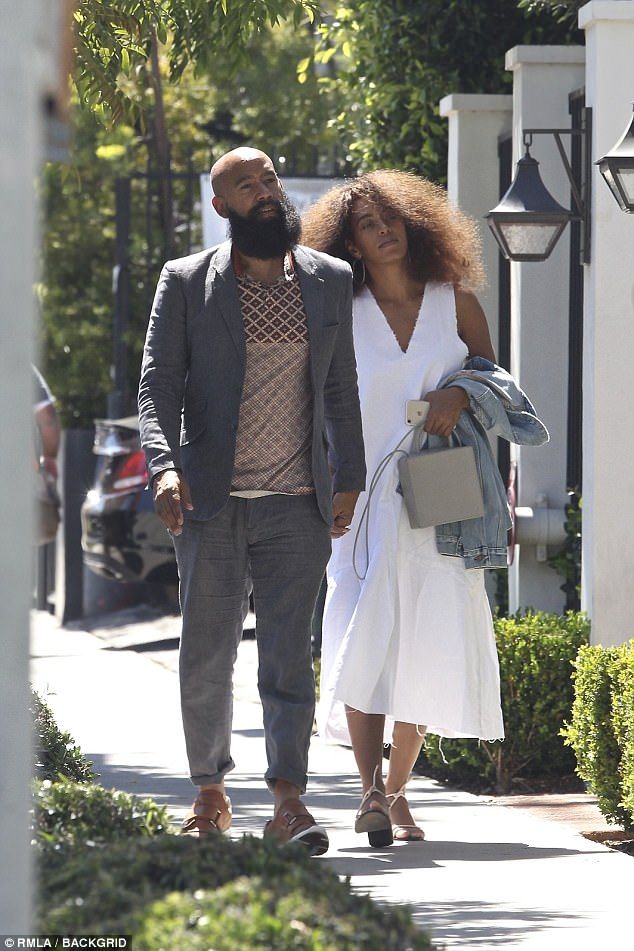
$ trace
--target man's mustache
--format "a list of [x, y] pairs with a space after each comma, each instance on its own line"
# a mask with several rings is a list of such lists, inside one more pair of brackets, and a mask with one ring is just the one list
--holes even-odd
[[278, 214], [281, 217], [283, 213], [282, 203], [273, 199], [262, 202], [259, 204], [248, 213], [247, 218], [257, 218], [259, 213], [263, 210], [268, 209], [274, 209]]

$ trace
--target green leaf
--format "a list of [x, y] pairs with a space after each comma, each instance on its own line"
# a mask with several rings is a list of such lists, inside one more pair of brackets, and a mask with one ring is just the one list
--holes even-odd
[[107, 161], [114, 161], [120, 159], [126, 154], [126, 149], [124, 145], [112, 144], [110, 145], [101, 145], [96, 150], [96, 154], [99, 159], [103, 159]]

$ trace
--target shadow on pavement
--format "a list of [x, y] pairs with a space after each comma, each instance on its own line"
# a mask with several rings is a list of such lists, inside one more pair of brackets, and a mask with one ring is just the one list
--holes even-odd
[[399, 843], [381, 850], [373, 849], [366, 845], [340, 848], [336, 851], [341, 858], [330, 859], [329, 864], [341, 875], [363, 875], [386, 874], [411, 869], [438, 867], [453, 862], [499, 862], [537, 860], [576, 856], [584, 853], [570, 849], [533, 847], [521, 842], [491, 842], [437, 841], [429, 839], [423, 842], [411, 843]]
[[[581, 916], [531, 908], [522, 908], [515, 906], [507, 910], [493, 903], [475, 902], [426, 902], [411, 906], [413, 920], [424, 930], [432, 932], [434, 943], [451, 942], [450, 947], [457, 943], [459, 947], [498, 946], [502, 948], [510, 944], [515, 947], [515, 940], [549, 927], [555, 922], [577, 922], [581, 928], [583, 921]], [[575, 939], [568, 933], [571, 948], [575, 946]]]
[[106, 651], [132, 651], [140, 653], [155, 651], [172, 651], [178, 649], [180, 642], [180, 637], [170, 638], [148, 642], [144, 642], [136, 644], [114, 645], [103, 648]]
[[114, 763], [102, 755], [86, 752], [86, 758], [93, 763], [93, 768], [99, 776], [98, 782], [106, 788], [115, 788], [144, 798], [151, 797], [160, 805], [179, 806], [189, 806], [193, 798], [194, 788], [187, 774], [175, 774], [153, 764], [144, 764], [140, 756], [138, 765], [133, 767]]

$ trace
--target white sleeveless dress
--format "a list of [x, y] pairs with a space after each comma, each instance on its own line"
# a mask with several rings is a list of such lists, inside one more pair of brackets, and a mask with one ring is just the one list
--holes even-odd
[[[443, 737], [474, 737], [491, 740], [504, 738], [500, 698], [499, 669], [491, 616], [482, 569], [465, 569], [462, 559], [438, 554], [434, 528], [411, 530], [398, 485], [397, 455], [388, 466], [372, 496], [368, 528], [369, 543], [366, 551], [364, 528], [358, 536], [356, 563], [360, 581], [353, 567], [353, 546], [367, 494], [360, 495], [350, 530], [344, 538], [333, 541], [333, 552], [328, 567], [328, 588], [323, 621], [320, 704], [318, 710], [318, 730], [325, 739], [350, 745], [343, 703], [362, 711], [387, 716], [385, 738], [389, 741], [394, 720], [418, 724]], [[468, 351], [457, 332], [454, 287], [428, 282], [408, 350], [403, 352], [381, 309], [367, 287], [355, 298], [353, 325], [369, 486], [378, 464], [407, 432], [404, 403], [437, 388], [442, 378], [461, 367]], [[408, 436], [401, 448], [410, 449], [412, 437]]]

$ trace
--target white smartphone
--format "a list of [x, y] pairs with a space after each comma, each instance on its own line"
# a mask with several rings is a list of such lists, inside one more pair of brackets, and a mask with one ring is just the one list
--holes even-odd
[[407, 400], [405, 410], [405, 420], [407, 425], [413, 426], [417, 426], [425, 422], [430, 406], [430, 403], [424, 400]]

